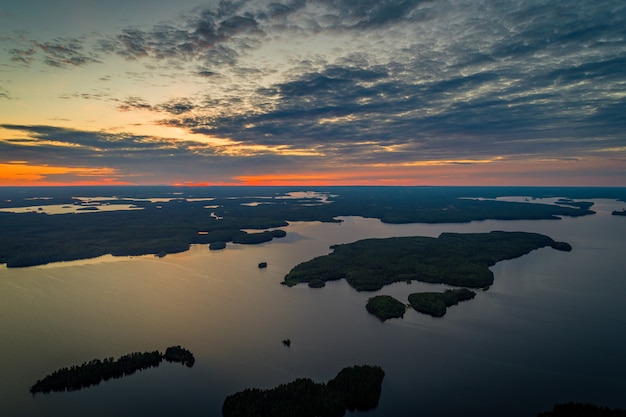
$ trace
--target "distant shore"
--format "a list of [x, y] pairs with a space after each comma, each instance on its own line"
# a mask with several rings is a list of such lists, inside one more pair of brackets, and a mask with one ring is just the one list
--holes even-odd
[[[337, 222], [338, 216], [356, 216], [379, 219], [385, 223], [462, 223], [480, 220], [509, 220], [558, 219], [564, 216], [583, 216], [593, 214], [591, 203], [569, 201], [563, 205], [531, 202], [511, 202], [495, 200], [496, 196], [525, 194], [542, 195], [553, 192], [566, 197], [603, 195], [626, 199], [626, 192], [621, 189], [596, 190], [559, 188], [550, 189], [532, 188], [448, 187], [314, 187], [310, 188], [264, 187], [207, 187], [203, 188], [147, 187], [52, 187], [48, 188], [4, 188], [0, 209], [31, 205], [34, 198], [51, 205], [70, 205], [76, 203], [75, 195], [85, 195], [81, 201], [106, 200], [106, 207], [127, 206], [130, 199], [134, 209], [121, 211], [87, 210], [82, 214], [0, 213], [0, 263], [10, 268], [34, 266], [54, 262], [93, 258], [108, 254], [116, 256], [134, 256], [151, 254], [160, 256], [187, 251], [192, 244], [208, 244], [214, 250], [224, 249], [227, 243], [255, 244], [267, 242], [285, 235], [281, 228], [293, 221]], [[112, 197], [103, 197], [108, 192]]]

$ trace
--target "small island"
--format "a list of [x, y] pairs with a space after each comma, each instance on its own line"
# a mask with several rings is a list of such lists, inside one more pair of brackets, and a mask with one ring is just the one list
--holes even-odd
[[300, 378], [286, 384], [282, 384], [272, 389], [248, 389], [228, 396], [223, 403], [222, 411], [223, 417], [337, 417], [345, 415], [346, 410], [370, 410], [377, 406], [380, 398], [382, 382], [386, 373], [378, 366], [363, 365], [344, 368], [331, 380], [325, 384], [315, 382], [307, 378]]
[[74, 391], [91, 386], [97, 385], [112, 378], [120, 378], [151, 367], [158, 367], [164, 359], [169, 362], [178, 362], [191, 368], [195, 362], [193, 354], [180, 346], [167, 347], [165, 355], [158, 351], [146, 352], [135, 352], [122, 356], [116, 360], [112, 357], [101, 360], [95, 359], [78, 366], [68, 367], [59, 369], [39, 380], [30, 388], [31, 394], [68, 391]]
[[240, 231], [236, 233], [232, 236], [232, 242], [242, 244], [258, 244], [271, 241], [275, 238], [281, 238], [286, 236], [286, 231], [279, 229], [275, 229], [277, 230], [259, 232], [257, 233], [249, 233], [245, 231]]
[[[446, 290], [443, 292], [427, 292], [413, 293], [409, 295], [409, 305], [418, 312], [436, 317], [444, 317], [448, 307], [454, 306], [460, 302], [473, 299], [477, 293], [464, 288], [460, 289]], [[385, 295], [379, 295], [370, 298], [367, 302], [366, 307], [367, 311], [383, 321], [393, 318], [403, 318], [406, 311], [406, 307], [403, 303], [391, 296]]]
[[213, 251], [214, 250], [220, 250], [225, 249], [227, 245], [226, 242], [221, 241], [217, 241], [215, 242], [211, 242], [209, 245], [209, 249]]
[[612, 211], [612, 215], [617, 216], [626, 216], [626, 209], [622, 209], [621, 211], [616, 211], [618, 210]]
[[464, 288], [459, 289], [447, 290], [443, 292], [429, 292], [413, 293], [409, 295], [409, 303], [416, 311], [436, 317], [444, 317], [448, 307], [456, 305], [460, 302], [473, 299], [476, 294], [475, 292]]
[[366, 306], [367, 311], [375, 316], [383, 322], [392, 318], [402, 318], [406, 311], [406, 306], [404, 304], [393, 297], [388, 295], [378, 295], [368, 299]]
[[261, 269], [267, 268], [267, 262], [261, 262], [258, 264], [258, 268]]

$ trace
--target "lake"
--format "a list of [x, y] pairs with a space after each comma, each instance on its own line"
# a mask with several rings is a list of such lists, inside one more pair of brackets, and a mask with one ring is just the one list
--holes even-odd
[[[347, 217], [339, 224], [299, 222], [285, 228], [288, 237], [253, 246], [229, 244], [224, 251], [209, 251], [206, 245], [193, 246], [190, 251], [164, 257], [101, 258], [19, 269], [0, 268], [0, 408], [2, 416], [219, 416], [225, 396], [248, 387], [269, 388], [302, 376], [327, 382], [343, 367], [360, 364], [378, 364], [387, 372], [378, 409], [353, 415], [381, 416], [404, 415], [447, 416], [533, 416], [557, 403], [579, 401], [626, 409], [626, 218], [610, 215], [626, 206], [622, 201], [594, 200], [596, 215], [543, 221], [486, 221], [463, 224], [389, 225], [374, 219]], [[544, 248], [492, 267], [496, 279], [489, 291], [479, 291], [475, 299], [450, 308], [444, 318], [433, 318], [408, 309], [404, 319], [381, 322], [364, 310], [367, 299], [376, 294], [389, 294], [405, 302], [410, 292], [440, 290], [446, 286], [417, 283], [398, 283], [374, 293], [358, 293], [341, 280], [318, 290], [301, 285], [289, 289], [279, 283], [294, 265], [330, 251], [329, 245], [373, 237], [410, 236], [437, 236], [442, 232], [488, 232], [494, 230], [539, 232], [574, 246], [570, 253]], [[76, 392], [30, 395], [29, 386], [54, 370], [93, 359], [164, 348], [179, 344], [192, 351], [197, 359], [193, 368], [165, 363], [160, 366]], [[281, 340], [291, 338], [291, 348], [282, 345]], [[256, 267], [262, 261], [269, 263], [266, 269]]]

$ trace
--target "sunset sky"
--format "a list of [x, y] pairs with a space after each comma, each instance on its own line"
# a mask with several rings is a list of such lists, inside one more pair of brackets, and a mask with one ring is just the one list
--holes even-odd
[[7, 0], [0, 2], [0, 185], [144, 184], [271, 185], [593, 185], [626, 186], [626, 2], [622, 0], [317, 0], [240, 1], [148, 0]]

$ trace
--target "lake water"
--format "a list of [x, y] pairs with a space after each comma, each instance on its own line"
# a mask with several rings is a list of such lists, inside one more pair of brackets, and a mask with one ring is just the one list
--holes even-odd
[[[419, 225], [385, 225], [374, 219], [344, 218], [342, 224], [294, 223], [287, 227], [288, 237], [256, 246], [229, 245], [224, 251], [209, 251], [206, 246], [194, 246], [189, 252], [163, 257], [103, 258], [20, 269], [0, 268], [0, 416], [219, 416], [225, 396], [248, 387], [269, 388], [302, 376], [325, 382], [344, 367], [363, 363], [381, 365], [386, 373], [378, 409], [353, 415], [378, 416], [417, 415], [432, 416], [533, 416], [556, 403], [571, 401], [591, 402], [626, 409], [626, 218], [609, 215], [612, 210], [625, 208], [625, 203], [595, 199], [596, 215], [555, 221], [487, 221], [464, 224]], [[437, 319], [408, 310], [403, 320], [380, 321], [366, 312], [365, 301], [374, 294], [390, 294], [405, 302], [410, 292], [445, 288], [438, 285], [398, 283], [375, 293], [357, 293], [343, 281], [331, 283], [321, 290], [301, 286], [287, 288], [279, 283], [295, 264], [329, 252], [330, 244], [351, 242], [362, 238], [417, 235], [437, 236], [442, 232], [487, 232], [493, 230], [539, 232], [570, 243], [574, 249], [568, 253], [546, 248], [494, 266], [495, 284], [487, 291], [478, 293], [475, 299], [450, 308], [444, 318]], [[94, 359], [165, 348], [179, 343], [193, 352], [197, 361], [192, 369], [170, 363], [76, 392], [31, 395], [27, 389], [37, 380], [56, 369]], [[256, 268], [261, 260], [269, 263], [266, 269]], [[280, 342], [290, 337], [290, 349]]]

